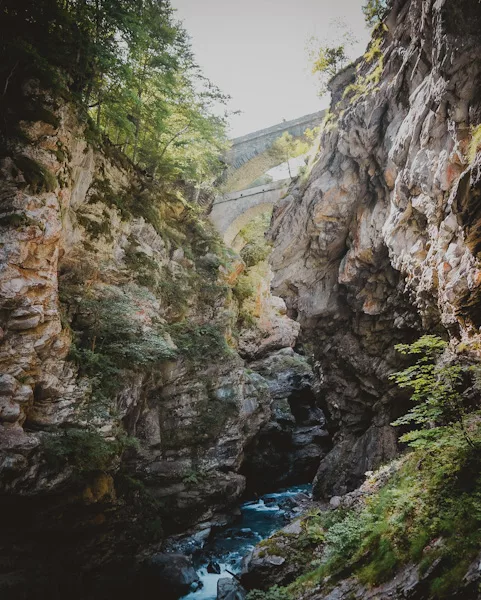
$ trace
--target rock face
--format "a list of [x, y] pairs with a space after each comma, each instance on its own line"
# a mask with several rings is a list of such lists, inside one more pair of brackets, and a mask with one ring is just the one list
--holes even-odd
[[190, 591], [194, 589], [199, 580], [198, 576], [189, 558], [180, 554], [158, 554], [149, 558], [143, 568], [141, 575], [142, 588], [150, 594], [155, 594], [158, 590], [162, 590], [163, 597], [169, 600], [176, 600]]
[[235, 578], [222, 578], [218, 580], [217, 589], [217, 600], [244, 600], [246, 596], [246, 592], [238, 582]]
[[[0, 497], [0, 563], [7, 565], [0, 578], [1, 592], [50, 594], [52, 572], [63, 572], [57, 585], [61, 595], [77, 585], [79, 593], [94, 597], [95, 590], [84, 591], [80, 584], [109, 565], [120, 590], [140, 549], [156, 551], [165, 536], [201, 524], [203, 536], [218, 513], [231, 507], [245, 491], [246, 479], [241, 470], [249, 445], [272, 417], [272, 381], [262, 376], [264, 368], [248, 369], [240, 356], [232, 287], [244, 266], [223, 247], [215, 234], [184, 201], [185, 188], [152, 183], [107, 144], [88, 144], [85, 128], [72, 106], [59, 103], [30, 83], [22, 90], [26, 99], [39, 98], [52, 123], [20, 123], [31, 143], [13, 142], [0, 161], [2, 184], [0, 215]], [[295, 343], [299, 326], [286, 316], [285, 306], [279, 298], [265, 313], [268, 322], [258, 341], [250, 339], [246, 359], [263, 357]], [[308, 430], [296, 432], [295, 452], [305, 445], [310, 472], [319, 455], [312, 413]], [[286, 398], [301, 385], [286, 382]], [[63, 537], [67, 536], [73, 551], [65, 552]], [[278, 365], [286, 378], [290, 369]]]
[[334, 448], [323, 460], [314, 486], [317, 496], [339, 495], [356, 486], [365, 472], [396, 454], [396, 437], [389, 423], [405, 409], [405, 402], [388, 382], [388, 375], [400, 365], [393, 347], [397, 342], [410, 342], [425, 331], [447, 330], [454, 343], [461, 341], [471, 348], [479, 344], [481, 272], [479, 262], [479, 212], [477, 207], [481, 188], [481, 159], [473, 139], [473, 128], [481, 122], [481, 44], [479, 36], [481, 9], [475, 0], [450, 1], [396, 0], [383, 28], [377, 29], [367, 55], [332, 81], [332, 108], [320, 139], [320, 150], [306, 182], [298, 182], [274, 212], [271, 231], [274, 247], [271, 262], [274, 273], [273, 291], [285, 299], [289, 315], [300, 320], [305, 341], [311, 343], [323, 374], [323, 392], [328, 408], [329, 426], [334, 434]]
[[[28, 129], [35, 151], [25, 148], [2, 160], [3, 189], [0, 291], [2, 305], [0, 406], [2, 491], [8, 495], [54, 493], [71, 480], [73, 463], [70, 449], [59, 448], [58, 431], [89, 426], [102, 443], [114, 440], [119, 427], [139, 440], [133, 459], [136, 473], [157, 495], [184, 513], [194, 504], [197, 512], [185, 518], [194, 523], [206, 506], [217, 506], [212, 497], [234, 500], [244, 489], [244, 479], [235, 473], [241, 463], [243, 447], [270, 415], [267, 384], [255, 374], [248, 374], [236, 353], [228, 351], [222, 364], [197, 355], [192, 336], [228, 335], [228, 304], [216, 280], [219, 258], [209, 251], [209, 240], [181, 227], [189, 217], [179, 199], [162, 190], [150, 190], [132, 168], [89, 146], [72, 109], [66, 106], [59, 111], [59, 127], [39, 123]], [[168, 330], [169, 323], [188, 317], [194, 328], [180, 331], [177, 343], [186, 345], [183, 359]], [[45, 459], [45, 448], [53, 438], [56, 452], [71, 458], [51, 467]], [[157, 222], [134, 205], [157, 202]], [[43, 172], [45, 181], [35, 186], [29, 182], [34, 168]], [[162, 226], [177, 232], [177, 243], [170, 242]], [[105, 391], [115, 378], [122, 380], [115, 393]], [[192, 259], [185, 258], [185, 247], [195, 245]], [[88, 352], [103, 362], [96, 365], [88, 361]], [[207, 282], [202, 290], [196, 288], [196, 277]], [[111, 377], [112, 359], [117, 362]], [[111, 403], [105, 411], [102, 402]]]
[[272, 411], [270, 421], [262, 427], [259, 433], [246, 448], [246, 457], [241, 470], [247, 477], [248, 489], [260, 493], [299, 483], [304, 483], [312, 480], [319, 465], [320, 460], [326, 453], [330, 445], [330, 438], [324, 427], [325, 417], [319, 405], [318, 382], [306, 358], [296, 353], [290, 348], [285, 348], [262, 359], [250, 364], [250, 368], [262, 376], [268, 382], [272, 401]]

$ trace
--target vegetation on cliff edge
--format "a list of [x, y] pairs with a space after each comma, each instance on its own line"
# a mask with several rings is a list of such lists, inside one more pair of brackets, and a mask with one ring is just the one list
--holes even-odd
[[[446, 342], [435, 336], [425, 336], [413, 344], [397, 346], [400, 352], [415, 358], [415, 363], [391, 377], [401, 386], [412, 389], [413, 406], [406, 416], [397, 420], [394, 425], [413, 428], [400, 438], [411, 446], [411, 451], [392, 468], [386, 483], [349, 508], [314, 512], [305, 517], [304, 535], [309, 537], [302, 562], [304, 572], [289, 586], [275, 590], [275, 598], [297, 598], [318, 586], [328, 589], [338, 581], [352, 575], [369, 587], [378, 585], [392, 578], [402, 566], [412, 562], [418, 565], [421, 576], [429, 572], [429, 598], [447, 598], [458, 587], [470, 564], [478, 555], [481, 544], [481, 418], [477, 408], [479, 368], [450, 354]], [[257, 592], [249, 598], [260, 600], [263, 593]], [[363, 488], [370, 487], [369, 477]], [[293, 547], [299, 546], [299, 540], [294, 540]]]

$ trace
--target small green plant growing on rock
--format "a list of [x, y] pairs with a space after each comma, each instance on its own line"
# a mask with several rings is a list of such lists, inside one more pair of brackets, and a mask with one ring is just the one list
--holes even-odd
[[264, 591], [260, 590], [253, 590], [248, 593], [246, 600], [292, 600], [292, 597], [289, 593], [287, 589], [279, 586], [273, 586], [268, 590]]
[[100, 470], [107, 470], [116, 456], [121, 452], [122, 444], [121, 440], [106, 440], [98, 431], [88, 428], [83, 429], [76, 427], [49, 434], [43, 438], [43, 448], [47, 465], [56, 470], [63, 468], [67, 465], [71, 467], [79, 474]]
[[388, 0], [366, 0], [362, 7], [362, 9], [366, 22], [369, 27], [374, 27], [380, 23], [384, 19], [387, 14], [389, 8], [388, 4]]
[[169, 327], [169, 331], [180, 354], [193, 363], [202, 363], [216, 360], [229, 353], [229, 349], [223, 333], [217, 325], [208, 323], [202, 325], [198, 325], [185, 321], [174, 324]]
[[332, 37], [326, 38], [321, 41], [311, 38], [309, 45], [309, 54], [311, 61], [311, 69], [313, 74], [318, 76], [319, 80], [319, 96], [324, 95], [328, 90], [329, 81], [338, 73], [351, 62], [350, 49], [357, 41], [342, 21], [331, 20], [331, 28], [334, 33]]
[[[381, 48], [383, 37], [377, 37], [372, 41], [368, 50], [364, 56], [364, 62], [371, 65], [370, 72], [363, 76], [357, 74], [355, 82], [346, 87], [343, 93], [343, 99], [348, 98], [350, 103], [353, 103], [363, 96], [375, 92], [380, 81], [384, 67], [384, 56]], [[362, 62], [359, 66], [362, 66]]]
[[393, 374], [391, 378], [399, 387], [412, 389], [411, 399], [415, 405], [406, 414], [393, 422], [394, 426], [412, 426], [416, 428], [402, 436], [401, 441], [409, 443], [412, 447], [428, 447], [444, 436], [450, 430], [459, 430], [471, 446], [473, 443], [465, 424], [466, 408], [461, 391], [463, 376], [467, 369], [465, 366], [442, 359], [449, 343], [434, 335], [425, 335], [411, 345], [401, 344], [394, 347], [402, 354], [418, 357], [415, 364], [399, 372]]
[[471, 129], [471, 138], [468, 149], [468, 159], [471, 164], [476, 158], [478, 151], [481, 150], [481, 124]]
[[269, 228], [272, 211], [268, 210], [251, 220], [238, 234], [247, 242], [240, 254], [247, 267], [251, 267], [267, 259], [272, 250], [272, 245], [265, 239], [265, 231]]

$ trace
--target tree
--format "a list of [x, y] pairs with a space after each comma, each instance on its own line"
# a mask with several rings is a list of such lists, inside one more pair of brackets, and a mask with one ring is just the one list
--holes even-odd
[[383, 20], [386, 15], [388, 11], [388, 0], [367, 0], [362, 7], [362, 9], [367, 25], [372, 28], [379, 24]]
[[312, 65], [312, 73], [318, 75], [320, 87], [319, 88], [319, 95], [322, 96], [328, 91], [328, 82], [333, 77], [352, 60], [350, 53], [350, 49], [357, 41], [351, 32], [341, 20], [331, 22], [333, 34], [330, 38], [326, 38], [320, 41], [315, 38], [311, 38], [309, 45], [309, 54]]
[[218, 116], [218, 107], [226, 104], [228, 98], [204, 76], [195, 61], [188, 36], [181, 24], [174, 19], [174, 12], [168, 0], [6, 0], [0, 4], [0, 19], [2, 23], [0, 46], [4, 59], [0, 67], [0, 94], [1, 126], [10, 138], [14, 129], [12, 125], [26, 119], [35, 120], [31, 107], [27, 116], [18, 101], [24, 81], [36, 77], [44, 88], [63, 93], [67, 92], [90, 117], [98, 132], [104, 134], [137, 165], [148, 171], [152, 177], [183, 178], [199, 186], [212, 182], [220, 169], [219, 157], [226, 146], [226, 116]]
[[291, 180], [292, 176], [290, 164], [290, 159], [291, 159], [306, 153], [309, 148], [309, 144], [305, 141], [303, 139], [295, 138], [287, 132], [284, 132], [280, 137], [276, 139], [269, 150], [269, 154], [277, 158], [280, 163], [285, 162], [287, 163], [288, 170]]
[[475, 446], [468, 433], [465, 422], [466, 409], [461, 387], [464, 375], [469, 368], [451, 361], [446, 354], [448, 343], [435, 335], [425, 335], [411, 345], [401, 344], [395, 346], [396, 350], [404, 355], [413, 355], [417, 357], [415, 364], [399, 372], [393, 374], [390, 378], [402, 388], [410, 388], [412, 392], [411, 399], [415, 405], [405, 414], [391, 424], [395, 426], [413, 426], [416, 428], [403, 435], [400, 439], [415, 447], [424, 447], [441, 438], [447, 430], [458, 429], [470, 446]]

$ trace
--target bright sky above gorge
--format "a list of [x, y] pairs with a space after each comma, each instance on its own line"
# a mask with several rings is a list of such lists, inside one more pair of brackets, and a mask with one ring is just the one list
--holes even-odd
[[243, 111], [240, 115], [231, 117], [231, 137], [235, 137], [325, 108], [328, 104], [328, 98], [318, 98], [316, 77], [311, 74], [307, 47], [309, 39], [314, 36], [321, 40], [327, 36], [331, 36], [335, 27], [333, 20], [341, 18], [359, 41], [353, 48], [353, 55], [360, 55], [364, 50], [369, 36], [361, 10], [361, 0], [171, 0], [191, 37], [194, 51], [205, 74], [226, 93], [232, 96], [231, 109]]

